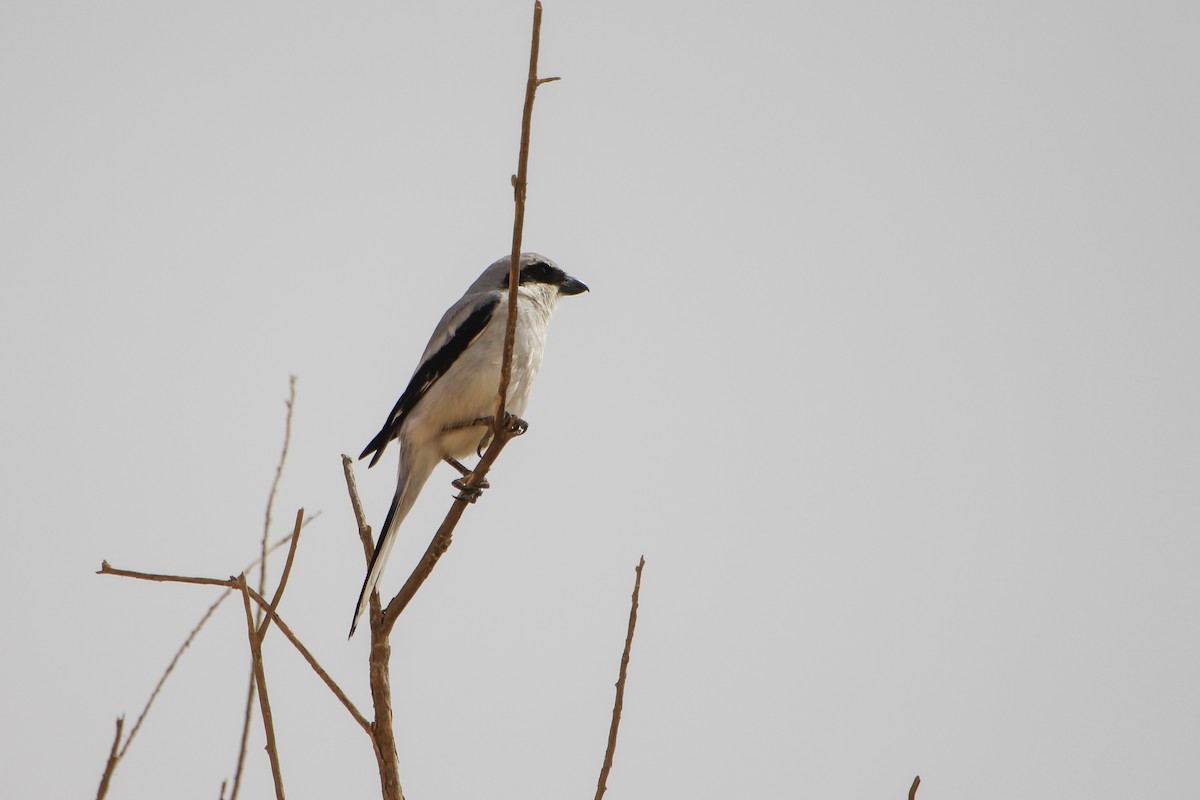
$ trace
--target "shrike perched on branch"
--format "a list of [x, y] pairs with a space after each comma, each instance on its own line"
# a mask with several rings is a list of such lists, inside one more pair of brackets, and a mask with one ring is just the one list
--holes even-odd
[[[507, 255], [487, 268], [440, 320], [409, 383], [378, 434], [370, 442], [359, 457], [372, 456], [369, 466], [375, 466], [391, 439], [399, 439], [401, 448], [397, 489], [384, 522], [352, 620], [351, 637], [382, 572], [400, 526], [436, 465], [444, 459], [466, 476], [470, 472], [456, 460], [480, 451], [490, 438], [492, 416], [496, 410], [505, 337], [511, 258]], [[527, 406], [530, 389], [543, 357], [548, 322], [560, 296], [584, 293], [589, 288], [548, 259], [535, 253], [521, 254], [518, 294], [518, 313], [510, 381], [505, 404], [506, 412], [519, 417]]]

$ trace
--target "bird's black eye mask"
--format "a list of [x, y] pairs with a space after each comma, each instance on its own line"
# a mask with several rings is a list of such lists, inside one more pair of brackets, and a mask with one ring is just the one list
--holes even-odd
[[[556, 286], [561, 286], [566, 276], [563, 270], [541, 261], [537, 261], [530, 264], [523, 266], [520, 272], [519, 285], [524, 285], [530, 283], [541, 283]], [[505, 289], [509, 288], [509, 273], [506, 272], [500, 288]]]

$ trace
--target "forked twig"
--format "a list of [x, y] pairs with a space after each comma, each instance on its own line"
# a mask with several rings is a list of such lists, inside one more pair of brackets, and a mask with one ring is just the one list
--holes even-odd
[[[183, 655], [193, 642], [199, 633], [218, 608], [233, 591], [232, 587], [227, 587], [227, 591], [222, 593], [208, 608], [186, 637], [175, 653], [149, 696], [132, 728], [120, 746], [116, 759], [118, 763], [124, 758], [132, 743], [136, 738], [155, 701]], [[290, 534], [277, 540], [268, 549], [268, 555], [291, 541], [294, 536]], [[302, 527], [306, 527], [320, 515], [319, 511], [305, 518]], [[249, 571], [259, 564], [261, 556], [256, 558], [245, 567], [244, 571]], [[115, 768], [115, 762], [110, 769], [105, 771], [109, 776]], [[121, 574], [110, 569], [109, 574]]]
[[291, 539], [291, 543], [279, 584], [263, 619], [257, 630], [257, 634], [260, 639], [265, 636], [287, 583], [293, 563], [304, 518], [304, 508], [298, 510]]
[[[318, 676], [331, 690], [355, 720], [369, 735], [372, 733], [370, 724], [296, 636], [277, 612], [274, 616], [274, 623], [297, 650]], [[221, 586], [228, 589], [240, 589], [236, 577], [225, 580], [179, 576], [140, 572], [114, 568], [105, 561], [97, 574], [112, 575], [156, 582], [169, 582], [199, 585], [210, 585]], [[265, 610], [269, 607], [270, 603], [253, 589], [248, 587], [250, 598], [261, 608]]]
[[636, 624], [642, 571], [645, 562], [642, 556], [636, 569], [635, 585], [632, 596], [627, 635], [621, 660], [607, 748], [595, 796], [596, 800], [601, 800], [606, 790], [606, 782], [612, 766], [621, 714], [623, 707], [623, 697], [632, 642]]
[[253, 667], [258, 688], [257, 692], [266, 738], [266, 747], [270, 762], [277, 800], [284, 800], [284, 792], [277, 745], [274, 732], [273, 721], [262, 658], [261, 641], [250, 605], [250, 591], [243, 574], [236, 579], [236, 585], [242, 594], [247, 627], [247, 633], [252, 657]]

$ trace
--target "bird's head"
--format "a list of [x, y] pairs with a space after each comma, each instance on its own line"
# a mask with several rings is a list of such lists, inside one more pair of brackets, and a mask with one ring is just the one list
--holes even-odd
[[[519, 283], [523, 294], [538, 294], [549, 300], [564, 296], [576, 295], [589, 291], [589, 287], [577, 279], [569, 275], [551, 260], [536, 253], [527, 252], [522, 254], [520, 262]], [[476, 282], [472, 289], [489, 290], [499, 289], [507, 291], [509, 287], [511, 258], [506, 256], [488, 267]]]
[[[577, 295], [590, 290], [585, 284], [569, 275], [549, 259], [536, 253], [522, 253], [520, 264], [519, 285], [532, 287], [536, 285], [556, 288], [559, 296]], [[512, 259], [506, 257], [503, 261], [504, 269], [500, 288], [507, 290], [509, 286], [510, 273], [508, 266]]]

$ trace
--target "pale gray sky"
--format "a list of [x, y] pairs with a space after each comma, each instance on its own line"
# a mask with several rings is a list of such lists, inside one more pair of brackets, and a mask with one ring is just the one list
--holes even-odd
[[[538, 96], [526, 241], [593, 287], [560, 307], [529, 414], [531, 433], [504, 452], [486, 498], [468, 512], [451, 551], [395, 632], [394, 681], [403, 785], [411, 798], [589, 797], [600, 767], [635, 563], [646, 554], [643, 602], [610, 798], [901, 797], [919, 772], [922, 799], [1196, 797], [1200, 733], [1200, 414], [1200, 148], [1200, 6], [1181, 2], [719, 4], [547, 1], [541, 73], [564, 77]], [[530, 3], [8, 2], [0, 6], [0, 357], [7, 550], [0, 773], [11, 797], [92, 796], [119, 713], [133, 716], [214, 591], [93, 576], [102, 558], [129, 568], [226, 577], [253, 557], [282, 432], [288, 374], [300, 376], [293, 448], [275, 514], [281, 531], [299, 506], [324, 513], [306, 534], [281, 612], [364, 709], [366, 638], [344, 639], [364, 568], [340, 472], [339, 453], [358, 453], [393, 405], [441, 312], [508, 243]], [[214, 797], [233, 768], [247, 665], [240, 608], [228, 603], [188, 652], [114, 779], [111, 798]], [[366, 738], [281, 638], [265, 654], [290, 797], [378, 797], [378, 777]], [[404, 530], [383, 585], [394, 592], [450, 502], [450, 470], [435, 476]], [[358, 478], [376, 526], [393, 488], [395, 454]], [[269, 796], [270, 775], [256, 738], [246, 797]]]

